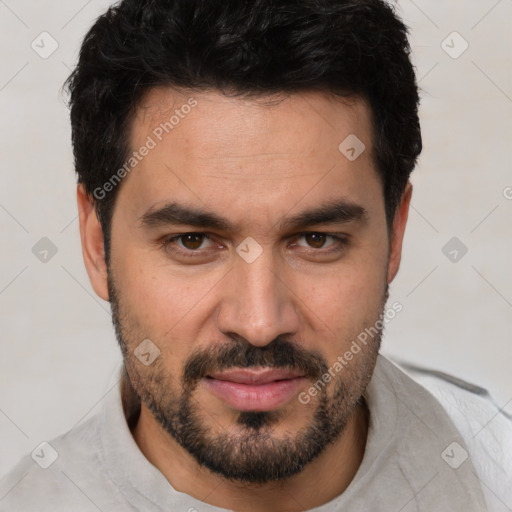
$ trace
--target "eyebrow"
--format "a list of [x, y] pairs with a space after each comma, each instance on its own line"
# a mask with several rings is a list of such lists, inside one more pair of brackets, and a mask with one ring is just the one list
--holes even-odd
[[166, 204], [161, 208], [149, 210], [141, 216], [140, 221], [143, 226], [156, 227], [162, 226], [170, 224], [175, 225], [189, 225], [212, 229], [225, 230], [229, 230], [232, 224], [226, 219], [214, 213], [199, 209], [195, 207], [190, 207], [173, 202]]
[[290, 229], [303, 229], [309, 226], [318, 225], [349, 223], [350, 222], [358, 221], [362, 222], [367, 220], [368, 214], [366, 209], [359, 205], [345, 200], [329, 201], [322, 206], [306, 210], [288, 218], [285, 217], [278, 222], [279, 229], [283, 230]]
[[[157, 209], [150, 209], [139, 218], [142, 226], [153, 228], [169, 225], [188, 225], [206, 229], [213, 229], [227, 231], [234, 231], [234, 227], [229, 220], [215, 213], [195, 207], [186, 206], [172, 201]], [[295, 215], [281, 219], [277, 224], [279, 230], [303, 229], [309, 226], [318, 225], [347, 223], [356, 221], [361, 222], [366, 221], [368, 216], [367, 210], [358, 204], [345, 200], [329, 201], [321, 206], [305, 210]]]

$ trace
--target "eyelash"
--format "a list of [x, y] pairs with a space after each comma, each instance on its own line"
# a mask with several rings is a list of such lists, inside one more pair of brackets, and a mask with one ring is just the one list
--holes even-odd
[[[333, 240], [332, 246], [327, 249], [321, 248], [316, 249], [311, 247], [310, 246], [309, 251], [319, 254], [326, 255], [337, 252], [346, 247], [349, 241], [347, 235], [340, 236], [324, 232], [308, 231], [296, 235], [291, 239], [294, 243], [299, 239], [305, 236], [314, 234], [329, 237]], [[202, 236], [211, 241], [213, 240], [211, 236], [205, 233], [199, 232], [185, 232], [162, 239], [160, 242], [161, 247], [166, 250], [170, 250], [170, 246], [183, 237], [187, 235], [197, 235]], [[192, 257], [204, 256], [204, 252], [209, 249], [186, 249], [175, 246], [171, 251], [187, 257]]]

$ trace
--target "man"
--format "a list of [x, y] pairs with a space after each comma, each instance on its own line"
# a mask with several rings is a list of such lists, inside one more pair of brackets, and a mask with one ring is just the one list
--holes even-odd
[[84, 40], [78, 65], [70, 79], [72, 132], [77, 174], [81, 240], [85, 264], [95, 293], [112, 304], [113, 321], [125, 363], [120, 382], [105, 401], [103, 413], [41, 448], [41, 458], [57, 453], [50, 463], [37, 466], [31, 458], [22, 461], [2, 483], [0, 510], [283, 511], [315, 510], [430, 511], [479, 511], [510, 507], [512, 431], [509, 419], [467, 384], [430, 377], [430, 392], [378, 353], [384, 325], [401, 304], [386, 305], [388, 287], [398, 271], [412, 188], [408, 180], [421, 149], [417, 88], [410, 60], [406, 28], [388, 5], [378, 0], [344, 1], [223, 2], [208, 0], [125, 0], [98, 19]]

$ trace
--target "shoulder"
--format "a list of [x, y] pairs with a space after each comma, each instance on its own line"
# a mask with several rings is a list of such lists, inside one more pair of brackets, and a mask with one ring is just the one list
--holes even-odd
[[[5, 477], [0, 480], [0, 511], [4, 512], [17, 510], [34, 511], [59, 510], [59, 505], [56, 501], [58, 497], [62, 498], [66, 494], [65, 490], [64, 475], [63, 471], [57, 471], [51, 466], [45, 469], [37, 465], [30, 455], [26, 455]], [[48, 443], [45, 447], [46, 455], [41, 458], [53, 456], [47, 453], [53, 448], [53, 444]]]
[[0, 481], [0, 512], [9, 512], [21, 510], [25, 512], [52, 512], [72, 510], [78, 512], [98, 511], [94, 503], [97, 499], [103, 501], [103, 494], [115, 495], [117, 491], [111, 484], [102, 459], [101, 442], [98, 433], [99, 418], [95, 416], [70, 432], [38, 446], [31, 454], [26, 456], [4, 477]]
[[501, 502], [512, 508], [512, 416], [496, 404], [486, 389], [448, 374], [424, 367], [401, 363], [397, 363], [418, 383], [433, 395], [449, 416], [465, 442], [468, 451], [467, 455], [472, 461], [488, 501]]

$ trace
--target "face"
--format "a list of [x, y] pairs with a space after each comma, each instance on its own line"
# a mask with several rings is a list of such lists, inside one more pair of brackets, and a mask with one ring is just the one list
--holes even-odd
[[[363, 101], [354, 99], [349, 103], [317, 93], [295, 94], [287, 97], [258, 99], [228, 98], [218, 93], [180, 93], [164, 88], [152, 90], [143, 100], [131, 127], [131, 148], [138, 152], [137, 163], [120, 184], [112, 220], [110, 265], [107, 273], [88, 268], [96, 290], [112, 302], [114, 322], [132, 386], [172, 441], [176, 441], [203, 466], [227, 478], [247, 482], [278, 480], [298, 473], [343, 433], [372, 375], [380, 342], [380, 332], [363, 344], [350, 361], [344, 356], [361, 332], [378, 324], [385, 304], [388, 283], [396, 273], [406, 213], [401, 216], [390, 239], [386, 223], [382, 184], [373, 164], [370, 110]], [[365, 149], [354, 161], [337, 148], [352, 133], [365, 144]]]

